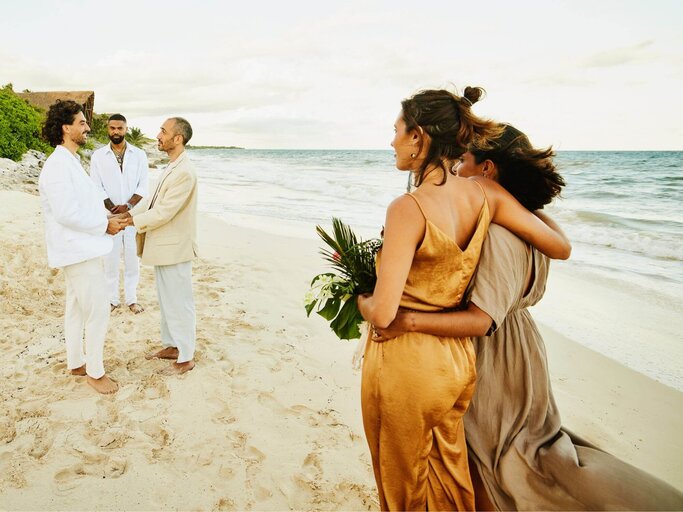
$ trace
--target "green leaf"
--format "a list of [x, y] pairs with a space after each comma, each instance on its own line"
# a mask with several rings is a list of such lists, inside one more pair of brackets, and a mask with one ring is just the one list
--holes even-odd
[[360, 337], [360, 331], [359, 326], [363, 320], [357, 307], [356, 301], [356, 297], [353, 297], [347, 301], [341, 309], [338, 316], [331, 322], [330, 326], [340, 339], [356, 339]]
[[310, 317], [310, 313], [311, 313], [315, 306], [318, 302], [318, 299], [314, 299], [311, 303], [307, 304], [305, 304], [305, 308], [307, 315], [307, 317]]
[[329, 321], [334, 319], [338, 314], [341, 302], [340, 299], [334, 298], [330, 298], [326, 300], [325, 306], [317, 313], [324, 318]]

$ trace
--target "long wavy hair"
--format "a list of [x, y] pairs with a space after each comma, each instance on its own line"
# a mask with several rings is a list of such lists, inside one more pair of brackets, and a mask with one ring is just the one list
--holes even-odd
[[[432, 166], [439, 166], [443, 172], [442, 186], [446, 181], [449, 173], [444, 161], [453, 161], [462, 155], [471, 143], [476, 141], [485, 148], [485, 140], [499, 136], [502, 130], [500, 125], [492, 121], [477, 117], [471, 110], [471, 106], [483, 96], [485, 92], [481, 87], [466, 87], [461, 97], [447, 90], [422, 90], [401, 102], [404, 122], [408, 131], [419, 128], [430, 136], [430, 144], [425, 159], [414, 173], [414, 185], [418, 186], [422, 183], [426, 169]], [[422, 138], [418, 153], [422, 150], [425, 138]]]
[[498, 182], [507, 190], [526, 208], [531, 211], [542, 208], [560, 194], [562, 189], [567, 184], [557, 170], [553, 160], [555, 154], [551, 147], [540, 149], [534, 148], [526, 135], [516, 128], [510, 125], [501, 125], [504, 129], [500, 136], [483, 144], [476, 141], [470, 144], [469, 150], [473, 155], [476, 163], [480, 164], [486, 160], [490, 160], [497, 166], [498, 174]]

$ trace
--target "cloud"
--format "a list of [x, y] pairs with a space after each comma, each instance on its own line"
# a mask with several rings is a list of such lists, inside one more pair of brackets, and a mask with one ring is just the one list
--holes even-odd
[[608, 50], [596, 53], [582, 61], [581, 67], [590, 68], [602, 68], [619, 66], [631, 63], [639, 62], [643, 61], [646, 56], [644, 50], [653, 45], [654, 40], [647, 40], [633, 46]]

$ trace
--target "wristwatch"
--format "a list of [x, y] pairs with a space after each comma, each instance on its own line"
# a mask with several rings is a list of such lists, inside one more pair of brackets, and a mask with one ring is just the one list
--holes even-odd
[[126, 205], [129, 211], [133, 208], [133, 205], [131, 203], [127, 202]]

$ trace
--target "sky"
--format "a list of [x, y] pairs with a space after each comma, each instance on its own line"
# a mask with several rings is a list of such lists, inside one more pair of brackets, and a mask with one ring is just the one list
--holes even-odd
[[248, 1], [117, 0], [112, 2], [17, 0], [0, 0], [0, 85], [12, 83], [15, 91], [94, 90], [96, 113], [123, 112], [129, 123], [154, 138], [166, 117], [179, 115], [188, 118], [195, 132], [192, 143], [199, 145], [235, 145], [250, 148], [347, 149], [388, 149], [401, 100], [424, 88], [447, 88], [457, 93], [467, 86], [484, 86], [488, 95], [473, 108], [478, 115], [515, 124], [538, 146], [552, 145], [559, 150], [683, 150], [683, 1], [679, 0], [450, 0]]

